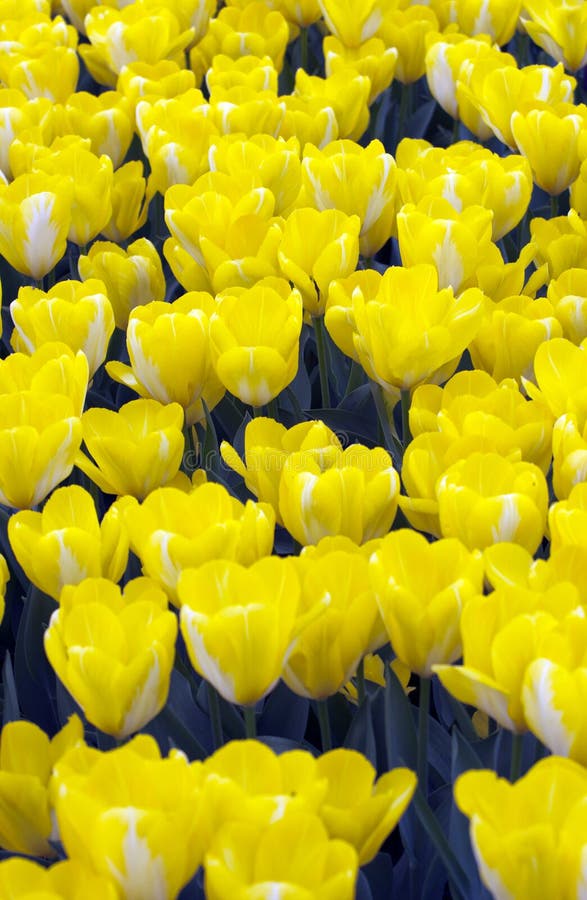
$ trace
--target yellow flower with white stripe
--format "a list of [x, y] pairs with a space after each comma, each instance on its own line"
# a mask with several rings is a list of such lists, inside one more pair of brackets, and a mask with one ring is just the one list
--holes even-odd
[[20, 175], [7, 185], [0, 183], [0, 254], [18, 271], [36, 280], [40, 279], [53, 269], [65, 253], [67, 238], [71, 223], [71, 207], [73, 196], [73, 188], [68, 178], [56, 175], [50, 176], [38, 173]]
[[348, 3], [343, 0], [318, 0], [328, 30], [340, 40], [343, 45], [350, 47], [355, 47], [375, 36], [380, 27], [387, 9], [386, 0], [366, 0], [362, 2]]

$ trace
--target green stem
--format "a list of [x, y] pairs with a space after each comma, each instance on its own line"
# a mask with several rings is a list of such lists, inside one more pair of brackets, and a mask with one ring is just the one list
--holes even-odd
[[361, 365], [353, 359], [351, 366], [349, 376], [345, 390], [345, 397], [349, 395], [351, 392], [365, 383], [365, 374]]
[[359, 708], [364, 705], [366, 694], [364, 662], [364, 658], [361, 658], [357, 668], [356, 677], [358, 702]]
[[512, 734], [511, 760], [510, 765], [510, 781], [515, 782], [520, 777], [521, 771], [522, 757], [523, 735], [519, 734]]
[[402, 434], [402, 440], [404, 451], [411, 440], [411, 435], [409, 423], [409, 413], [411, 401], [411, 395], [409, 390], [403, 389], [400, 394], [401, 402]]
[[268, 416], [278, 422], [279, 417], [278, 406], [277, 398], [273, 398], [267, 405], [267, 412]]
[[307, 28], [302, 28], [300, 34], [300, 65], [302, 69], [309, 73], [308, 70], [309, 53], [308, 30]]
[[457, 143], [459, 141], [460, 129], [460, 121], [457, 117], [453, 121], [452, 137], [453, 143]]
[[322, 751], [326, 752], [332, 749], [332, 737], [328, 705], [327, 699], [317, 700], [317, 707], [320, 729], [322, 745]]
[[219, 699], [215, 687], [210, 683], [206, 681], [206, 685], [208, 704], [208, 709], [211, 725], [214, 749], [220, 748], [224, 743], [222, 724], [221, 719]]
[[414, 795], [414, 806], [416, 814], [434, 846], [447, 871], [455, 889], [459, 892], [460, 897], [465, 898], [470, 897], [470, 889], [467, 877], [449, 843], [444, 831], [419, 786]]
[[410, 85], [406, 84], [402, 84], [401, 89], [400, 106], [399, 111], [397, 144], [401, 141], [404, 136], [405, 125], [407, 121], [410, 103]]
[[247, 739], [256, 739], [257, 733], [255, 707], [248, 705], [243, 707], [245, 730], [245, 735]]
[[316, 345], [318, 358], [321, 390], [322, 402], [322, 408], [330, 408], [331, 403], [328, 379], [328, 369], [324, 328], [324, 319], [321, 317], [313, 317], [313, 322], [315, 331]]
[[419, 687], [420, 687], [418, 724], [418, 740], [417, 769], [418, 781], [424, 796], [427, 796], [428, 782], [428, 742], [431, 678], [420, 677]]
[[558, 195], [550, 195], [550, 210], [551, 218], [556, 218], [559, 213], [559, 199]]

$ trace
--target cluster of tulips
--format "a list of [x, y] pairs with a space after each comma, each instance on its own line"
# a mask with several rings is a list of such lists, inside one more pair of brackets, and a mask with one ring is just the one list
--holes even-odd
[[587, 112], [583, 67], [587, 64], [587, 5], [580, 0], [179, 0], [0, 0], [0, 273], [3, 308], [0, 369], [0, 686], [0, 896], [54, 900], [383, 900], [587, 898]]

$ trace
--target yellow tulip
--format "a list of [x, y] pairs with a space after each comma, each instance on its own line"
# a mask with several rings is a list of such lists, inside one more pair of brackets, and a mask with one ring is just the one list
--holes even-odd
[[325, 61], [325, 70], [327, 79], [339, 72], [349, 69], [362, 76], [368, 77], [370, 82], [370, 90], [368, 100], [369, 106], [390, 86], [394, 76], [397, 64], [398, 52], [395, 47], [387, 47], [381, 38], [375, 37], [369, 39], [355, 47], [346, 47], [336, 36], [330, 35], [323, 40], [323, 49]]
[[81, 416], [85, 401], [88, 384], [88, 361], [82, 350], [75, 353], [65, 344], [58, 342], [50, 342], [42, 345], [30, 355], [17, 352], [12, 353], [0, 362], [0, 395], [24, 391], [61, 394], [72, 401], [76, 415]]
[[210, 318], [210, 340], [212, 360], [217, 375], [224, 387], [244, 402], [257, 407], [267, 403], [274, 398], [294, 379], [298, 367], [299, 341], [302, 324], [302, 299], [298, 290], [292, 289], [284, 279], [267, 278], [250, 288], [234, 288], [225, 290], [219, 299], [217, 310]]
[[378, 31], [387, 8], [384, 0], [368, 0], [362, 3], [354, 2], [346, 3], [341, 0], [318, 0], [321, 11], [328, 29], [346, 47], [355, 47], [374, 36]]
[[154, 245], [144, 237], [128, 245], [125, 250], [115, 243], [99, 241], [94, 242], [87, 255], [81, 255], [78, 261], [78, 268], [81, 278], [85, 281], [94, 278], [100, 279], [106, 287], [106, 293], [113, 307], [116, 326], [122, 329], [126, 329], [130, 312], [137, 306], [164, 299], [166, 286], [160, 257]]
[[274, 94], [277, 98], [278, 88], [278, 73], [270, 56], [265, 55], [261, 57], [253, 55], [240, 56], [235, 59], [221, 53], [214, 56], [211, 66], [206, 73], [205, 80], [211, 95], [218, 88], [225, 89], [230, 93], [231, 88], [248, 88], [258, 92], [268, 92]]
[[12, 900], [25, 900], [36, 893], [48, 900], [74, 900], [81, 895], [88, 900], [117, 900], [117, 893], [113, 883], [110, 879], [95, 874], [92, 870], [75, 860], [64, 860], [47, 869], [33, 861], [15, 858], [5, 860], [0, 863], [0, 891]]
[[[300, 588], [297, 573], [291, 560], [269, 556], [246, 568], [228, 560], [211, 561], [196, 569], [184, 570], [178, 580], [177, 590], [181, 606], [180, 617], [182, 634], [193, 666], [228, 702], [251, 706], [268, 694], [278, 681], [306, 618], [312, 618], [312, 611], [306, 611], [302, 619], [298, 615]], [[317, 597], [316, 605], [323, 601]]]
[[348, 140], [344, 141], [334, 141], [321, 151], [312, 145], [305, 145], [302, 163], [302, 180], [305, 202], [319, 210], [337, 209], [349, 216], [357, 214], [361, 222], [360, 239], [360, 253], [367, 258], [373, 256], [391, 236], [395, 221], [396, 166], [393, 157], [388, 154], [380, 141], [371, 141], [365, 149]]
[[548, 0], [524, 0], [521, 23], [535, 44], [542, 48], [553, 58], [571, 72], [576, 72], [584, 67], [587, 58], [587, 42], [585, 38], [586, 11], [583, 4], [571, 1], [561, 4]]
[[516, 111], [512, 114], [510, 128], [519, 151], [525, 155], [532, 168], [535, 183], [550, 195], [557, 196], [569, 187], [571, 183], [577, 179], [583, 156], [580, 150], [580, 141], [587, 128], [586, 107], [580, 113], [578, 108], [570, 103], [553, 105], [545, 109], [532, 109], [527, 112]]
[[111, 506], [99, 523], [94, 502], [89, 494], [80, 487], [73, 485], [55, 490], [41, 512], [22, 511], [10, 516], [8, 527], [10, 545], [17, 560], [33, 584], [58, 602], [63, 585], [78, 583], [88, 577], [103, 576], [116, 582], [121, 578], [126, 567], [128, 555], [128, 538], [121, 513], [116, 503]]
[[117, 411], [94, 407], [86, 411], [82, 417], [83, 437], [85, 445], [94, 462], [85, 454], [81, 452], [76, 456], [76, 466], [82, 471], [107, 494], [130, 495], [142, 500], [153, 490], [171, 482], [178, 473], [184, 450], [184, 437], [182, 431], [184, 419], [183, 411], [178, 404], [172, 403], [165, 405], [151, 399], [139, 399], [125, 404]]
[[483, 566], [481, 553], [470, 553], [459, 540], [445, 539], [429, 544], [423, 536], [407, 529], [401, 529], [386, 536], [369, 561], [369, 575], [374, 588], [377, 601], [392, 647], [397, 657], [413, 671], [426, 678], [432, 677], [432, 665], [452, 663], [461, 655], [460, 621], [462, 612], [471, 598], [482, 592], [483, 582]]
[[444, 537], [457, 537], [471, 549], [483, 549], [493, 543], [508, 541], [519, 543], [531, 553], [536, 551], [544, 536], [548, 504], [548, 488], [544, 474], [536, 465], [521, 461], [515, 462], [491, 452], [475, 453], [451, 466], [439, 480], [436, 487], [441, 530]]
[[2, 461], [0, 472], [0, 503], [18, 509], [26, 509], [36, 506], [62, 481], [71, 474], [82, 437], [82, 426], [72, 400], [62, 394], [26, 390], [0, 395], [0, 457]]
[[355, 332], [355, 324], [353, 312], [353, 295], [357, 289], [368, 303], [376, 297], [381, 285], [382, 276], [376, 269], [358, 269], [347, 278], [334, 281], [330, 284], [325, 309], [325, 324], [334, 343], [342, 350], [344, 354], [359, 362], [359, 357], [355, 347], [353, 336]]
[[335, 142], [339, 135], [339, 127], [335, 111], [331, 104], [324, 99], [316, 96], [304, 97], [295, 94], [282, 96], [277, 103], [281, 115], [278, 125], [277, 135], [286, 140], [295, 138], [303, 149], [308, 145], [316, 146], [320, 150]]
[[104, 154], [110, 157], [114, 170], [121, 165], [128, 150], [133, 136], [133, 125], [131, 105], [127, 98], [115, 91], [108, 91], [96, 96], [90, 93], [81, 91], [71, 95], [59, 111], [61, 120], [60, 129], [63, 134], [75, 134], [91, 140], [91, 150], [98, 157]]
[[8, 185], [0, 184], [0, 253], [16, 270], [38, 281], [53, 269], [65, 253], [67, 237], [70, 229], [73, 186], [69, 179], [60, 175], [50, 176], [38, 173], [20, 175]]
[[580, 344], [587, 336], [587, 269], [579, 268], [569, 268], [556, 278], [551, 280], [548, 286], [547, 296], [553, 307], [557, 318], [562, 325], [564, 337], [576, 344]]
[[565, 546], [585, 546], [587, 542], [585, 528], [587, 521], [587, 485], [584, 481], [572, 487], [567, 499], [555, 503], [550, 507], [548, 519], [551, 538], [551, 547], [552, 553]]
[[547, 405], [556, 419], [565, 414], [575, 416], [577, 428], [582, 432], [587, 422], [587, 355], [586, 348], [579, 348], [568, 340], [558, 337], [541, 343], [536, 352], [534, 360], [534, 371], [536, 385], [529, 381], [524, 383], [529, 395], [539, 399]]
[[47, 292], [29, 287], [20, 288], [16, 299], [10, 305], [10, 311], [15, 327], [10, 341], [15, 350], [32, 353], [46, 342], [63, 341], [75, 352], [82, 350], [88, 359], [89, 375], [93, 376], [105, 358], [110, 338], [114, 330], [114, 316], [111, 304], [107, 297], [104, 283], [97, 279], [90, 279], [84, 282], [70, 280], [59, 282]]
[[547, 283], [552, 278], [557, 278], [567, 270], [575, 267], [584, 268], [587, 249], [587, 228], [577, 211], [571, 208], [567, 216], [561, 216], [548, 219], [533, 218], [530, 223], [531, 240], [535, 245], [535, 263], [538, 268], [534, 276], [535, 278], [543, 273], [543, 277], [538, 287]]
[[[270, 890], [282, 896], [297, 900], [310, 896], [326, 900], [350, 900], [354, 897], [358, 866], [357, 853], [347, 842], [329, 839], [327, 831], [318, 817], [306, 812], [292, 812], [264, 827], [252, 822], [229, 823], [221, 829], [204, 859], [206, 896], [211, 900], [234, 900], [256, 895], [263, 896]], [[312, 865], [308, 867], [308, 859], [312, 859]]]
[[146, 188], [146, 180], [143, 176], [143, 162], [132, 160], [115, 171], [113, 175], [111, 195], [112, 211], [110, 219], [101, 229], [101, 233], [112, 242], [120, 243], [126, 240], [145, 223], [147, 215]]
[[53, 857], [57, 855], [49, 843], [50, 838], [55, 837], [48, 788], [52, 769], [58, 760], [68, 749], [83, 741], [83, 726], [78, 716], [72, 716], [67, 725], [51, 739], [34, 723], [22, 720], [8, 723], [4, 727], [0, 736], [0, 847], [13, 853], [26, 854], [34, 856]]
[[502, 46], [508, 43], [515, 33], [521, 9], [524, 4], [521, 0], [488, 0], [456, 0], [455, 8], [456, 20], [460, 31], [467, 35], [473, 35], [480, 34], [489, 36], [493, 42]]
[[[337, 210], [328, 209], [320, 211], [309, 208], [301, 208], [292, 212], [286, 222], [278, 254], [279, 264], [284, 275], [301, 293], [305, 310], [313, 316], [323, 315], [330, 284], [336, 279], [348, 277], [355, 269], [358, 262], [360, 221], [358, 216], [349, 217]], [[312, 241], [308, 243], [308, 235], [312, 235]]]
[[575, 587], [567, 583], [557, 585], [543, 592], [530, 590], [510, 584], [499, 588], [491, 594], [474, 598], [466, 605], [461, 618], [461, 630], [463, 649], [463, 665], [441, 665], [434, 667], [444, 687], [458, 699], [476, 707], [495, 719], [503, 727], [519, 734], [528, 729], [522, 702], [522, 692], [525, 673], [532, 662], [542, 656], [542, 647], [557, 628], [560, 621], [579, 606], [579, 594]]
[[45, 650], [50, 663], [60, 680], [82, 708], [87, 719], [103, 731], [121, 740], [144, 727], [165, 705], [174, 658], [178, 621], [169, 609], [164, 591], [148, 579], [137, 579], [127, 583], [122, 593], [118, 586], [104, 578], [86, 578], [80, 584], [65, 586], [61, 592], [59, 609], [53, 613], [44, 637]]
[[453, 372], [463, 351], [471, 342], [478, 330], [486, 301], [483, 294], [476, 288], [470, 288], [455, 299], [452, 288], [439, 289], [437, 270], [431, 265], [420, 264], [410, 268], [390, 267], [384, 273], [379, 290], [373, 299], [364, 298], [359, 288], [353, 292], [352, 303], [355, 333], [353, 337], [356, 352], [365, 371], [385, 389], [410, 389], [423, 382], [436, 379], [444, 380]]
[[139, 61], [131, 62], [122, 67], [116, 84], [117, 90], [129, 100], [134, 109], [139, 100], [145, 97], [158, 98], [171, 98], [196, 88], [194, 73], [187, 69], [182, 68], [176, 61], [164, 59], [154, 63], [150, 63]]
[[295, 94], [310, 101], [316, 97], [334, 110], [338, 126], [338, 138], [343, 139], [359, 140], [369, 125], [369, 113], [368, 104], [371, 88], [370, 79], [349, 68], [345, 68], [324, 79], [318, 76], [310, 76], [301, 68], [297, 68], [295, 80]]
[[68, 46], [53, 46], [41, 40], [36, 44], [22, 45], [3, 57], [2, 78], [8, 88], [20, 90], [30, 99], [45, 97], [55, 103], [65, 103], [75, 92], [79, 76], [79, 59], [75, 49]]
[[97, 873], [114, 881], [118, 896], [148, 900], [176, 897], [198, 868], [202, 856], [201, 825], [202, 815], [199, 809], [201, 766], [190, 764], [182, 753], [172, 750], [167, 758], [162, 758], [154, 737], [142, 735], [117, 749], [104, 753], [84, 747], [71, 751], [62, 758], [53, 778], [57, 817], [62, 841], [68, 856], [89, 866]]
[[382, 844], [394, 828], [410, 802], [416, 787], [416, 775], [407, 768], [399, 768], [386, 772], [376, 780], [376, 770], [363, 755], [355, 751], [339, 748], [324, 754], [317, 759], [316, 773], [318, 777], [327, 777], [328, 790], [320, 808], [319, 813], [331, 837], [344, 840], [355, 848], [359, 856], [359, 865], [364, 866], [374, 859]]
[[13, 177], [10, 162], [9, 152], [12, 142], [22, 134], [30, 134], [31, 130], [37, 127], [43, 130], [43, 125], [49, 128], [52, 121], [54, 106], [48, 98], [38, 98], [30, 101], [23, 92], [13, 89], [3, 88], [0, 92], [0, 108], [2, 112], [2, 118], [0, 122], [0, 169], [9, 180]]
[[219, 402], [225, 391], [213, 370], [209, 340], [209, 319], [216, 307], [216, 303], [208, 293], [186, 293], [170, 304], [160, 300], [135, 308], [130, 315], [127, 330], [127, 345], [131, 366], [115, 361], [107, 363], [107, 371], [113, 379], [133, 389], [143, 397], [149, 397], [163, 404], [178, 403], [184, 408], [187, 426], [205, 418], [203, 400], [210, 410]]
[[396, 47], [398, 51], [395, 77], [405, 86], [416, 82], [425, 74], [426, 68], [425, 60], [426, 50], [426, 42], [429, 35], [438, 31], [439, 27], [438, 19], [432, 8], [420, 4], [413, 6], [408, 6], [404, 9], [392, 8], [385, 16], [378, 34], [383, 40], [386, 45]]
[[171, 487], [160, 488], [152, 492], [140, 506], [134, 501], [129, 502], [125, 514], [132, 549], [140, 559], [145, 573], [163, 586], [173, 602], [177, 604], [177, 583], [182, 569], [198, 567], [211, 560], [230, 559], [244, 566], [272, 553], [275, 517], [269, 504], [249, 502], [243, 504], [230, 495], [220, 484], [205, 483], [195, 487], [190, 493]]
[[427, 84], [432, 95], [444, 110], [454, 119], [460, 118], [457, 96], [457, 84], [462, 69], [466, 63], [494, 56], [495, 52], [488, 35], [480, 35], [470, 39], [461, 31], [446, 34], [432, 33], [428, 39], [425, 60]]

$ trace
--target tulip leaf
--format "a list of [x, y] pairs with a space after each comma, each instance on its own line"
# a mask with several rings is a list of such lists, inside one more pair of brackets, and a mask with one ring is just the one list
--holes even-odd
[[401, 136], [416, 139], [422, 138], [427, 134], [435, 112], [437, 108], [437, 104], [435, 99], [430, 99], [423, 103], [419, 103], [416, 110], [409, 118], [406, 124], [405, 134]]
[[59, 724], [56, 711], [55, 696], [56, 677], [46, 657], [43, 640], [45, 631], [52, 613], [57, 607], [53, 600], [31, 584], [22, 612], [16, 638], [14, 665], [15, 680], [18, 687], [19, 705], [24, 716], [48, 731], [53, 732]]
[[362, 868], [362, 871], [369, 883], [373, 900], [389, 900], [390, 896], [395, 896], [394, 887], [394, 866], [389, 853], [380, 852], [372, 861]]
[[12, 721], [15, 721], [21, 718], [21, 714], [18, 699], [18, 695], [14, 675], [10, 653], [7, 651], [2, 669], [3, 704], [2, 713], [2, 720], [3, 726]]
[[309, 700], [293, 693], [281, 680], [275, 688], [267, 698], [258, 722], [258, 731], [260, 735], [271, 736], [292, 740], [299, 743], [303, 740], [306, 730], [310, 706]]
[[386, 666], [385, 675], [386, 681], [384, 715], [386, 739], [387, 768], [391, 769], [398, 766], [407, 766], [415, 771], [417, 760], [417, 738], [413, 707], [406, 695], [402, 686], [391, 666]]
[[377, 768], [377, 750], [373, 725], [372, 708], [372, 702], [370, 697], [366, 696], [362, 706], [358, 708], [352, 720], [343, 744], [344, 747], [356, 750], [361, 753]]
[[372, 892], [367, 878], [363, 872], [359, 870], [355, 895], [355, 900], [374, 900]]

